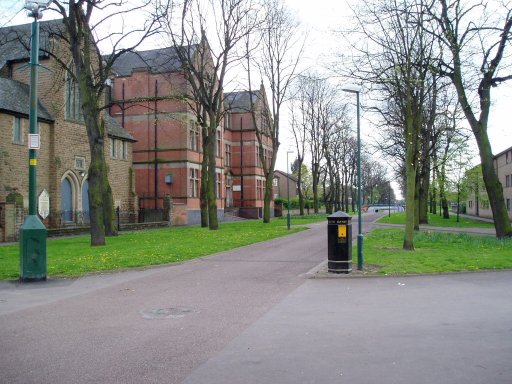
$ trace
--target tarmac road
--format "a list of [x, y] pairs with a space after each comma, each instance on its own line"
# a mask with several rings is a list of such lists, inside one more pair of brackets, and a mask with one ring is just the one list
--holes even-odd
[[[326, 259], [326, 224], [321, 222], [308, 231], [173, 266], [22, 286], [10, 283], [0, 284], [0, 383], [17, 383], [307, 383], [512, 383], [512, 374], [509, 368], [512, 357], [512, 272], [397, 278], [363, 278], [307, 279], [305, 273]], [[377, 215], [365, 214], [363, 218], [365, 231]]]

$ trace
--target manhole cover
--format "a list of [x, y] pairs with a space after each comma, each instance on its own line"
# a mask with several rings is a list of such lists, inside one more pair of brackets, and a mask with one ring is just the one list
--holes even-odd
[[194, 309], [185, 307], [170, 307], [166, 308], [158, 308], [143, 310], [139, 311], [143, 318], [152, 320], [153, 319], [181, 318], [192, 313], [197, 313], [198, 311]]

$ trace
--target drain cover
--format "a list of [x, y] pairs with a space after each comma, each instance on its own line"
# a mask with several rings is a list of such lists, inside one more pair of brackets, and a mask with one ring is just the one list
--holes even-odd
[[145, 310], [141, 310], [140, 313], [143, 318], [151, 320], [155, 319], [181, 318], [192, 313], [197, 313], [198, 311], [194, 309], [185, 307], [170, 307], [166, 308], [157, 308]]

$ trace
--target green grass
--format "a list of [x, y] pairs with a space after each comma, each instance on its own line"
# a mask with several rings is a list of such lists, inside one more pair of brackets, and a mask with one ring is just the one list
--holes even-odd
[[[279, 237], [305, 229], [304, 224], [325, 220], [325, 215], [312, 216], [291, 218], [292, 228], [288, 232], [285, 218], [275, 219], [269, 224], [263, 224], [261, 220], [221, 223], [219, 231], [212, 231], [197, 226], [169, 228], [136, 232], [122, 232], [118, 237], [108, 238], [106, 247], [90, 247], [90, 236], [82, 236], [47, 240], [47, 275], [52, 276], [79, 276], [89, 273], [165, 264], [187, 260]], [[19, 279], [19, 244], [0, 246], [0, 279]]]
[[[422, 231], [415, 234], [414, 243], [415, 251], [402, 251], [403, 235], [403, 229], [392, 229], [377, 229], [365, 236], [364, 245], [364, 259], [365, 265], [376, 267], [379, 274], [412, 274], [455, 272], [500, 269], [512, 269], [512, 240], [499, 240], [494, 237], [442, 232]], [[353, 262], [357, 256], [357, 250], [353, 250]]]
[[[443, 219], [441, 216], [428, 213], [428, 225], [432, 226], [443, 227], [474, 228], [494, 228], [494, 224], [462, 217], [459, 217], [459, 222], [456, 221], [456, 214], [450, 213], [450, 219]], [[400, 224], [405, 224], [405, 212], [401, 212], [397, 213], [392, 213], [389, 218], [388, 215], [384, 216], [378, 220], [379, 223]]]

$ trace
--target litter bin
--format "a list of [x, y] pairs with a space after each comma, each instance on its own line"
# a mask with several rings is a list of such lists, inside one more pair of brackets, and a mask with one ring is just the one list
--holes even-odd
[[351, 219], [353, 218], [344, 212], [339, 211], [327, 217], [328, 221], [328, 271], [335, 273], [350, 273], [352, 270], [352, 228]]

